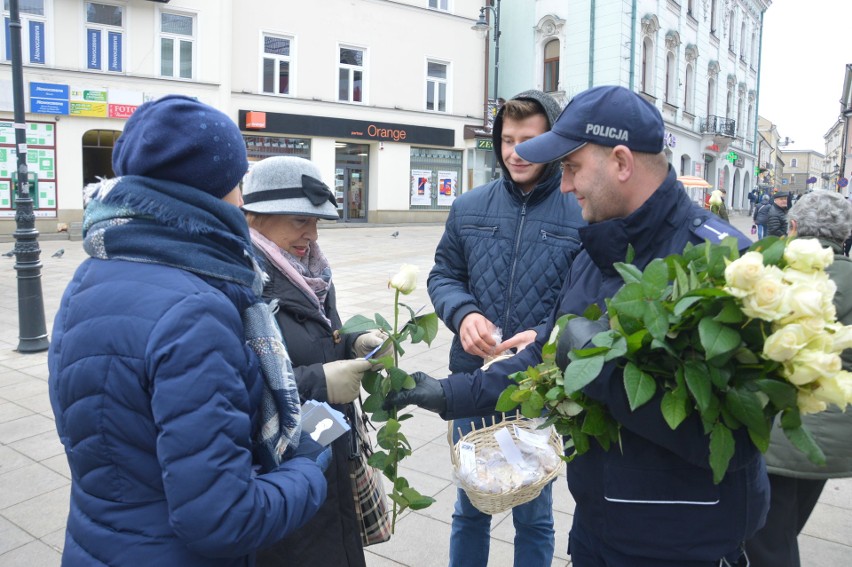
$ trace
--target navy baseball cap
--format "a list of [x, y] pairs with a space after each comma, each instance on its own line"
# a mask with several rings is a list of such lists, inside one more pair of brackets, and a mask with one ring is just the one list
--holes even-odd
[[661, 115], [656, 107], [634, 92], [619, 86], [602, 86], [589, 89], [575, 96], [562, 111], [550, 131], [519, 144], [514, 150], [520, 157], [531, 163], [546, 163], [557, 160], [577, 150], [587, 143], [612, 147], [623, 145], [634, 151], [648, 153], [660, 153], [663, 149], [664, 126]]

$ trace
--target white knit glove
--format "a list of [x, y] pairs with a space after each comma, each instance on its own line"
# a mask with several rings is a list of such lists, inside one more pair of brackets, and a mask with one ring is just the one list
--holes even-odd
[[326, 378], [327, 396], [328, 402], [336, 404], [342, 404], [354, 401], [360, 393], [361, 381], [365, 372], [371, 369], [371, 363], [362, 359], [354, 359], [350, 360], [339, 360], [323, 364], [323, 370]]
[[[388, 335], [381, 331], [377, 330], [373, 330], [359, 336], [354, 342], [353, 347], [353, 353], [355, 358], [363, 358], [388, 339]], [[389, 341], [387, 346], [380, 351], [371, 356], [372, 359], [377, 359], [390, 353], [391, 345]]]

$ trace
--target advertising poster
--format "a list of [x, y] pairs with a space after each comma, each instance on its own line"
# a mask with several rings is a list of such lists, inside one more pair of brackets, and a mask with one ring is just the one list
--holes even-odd
[[453, 171], [438, 171], [438, 180], [439, 188], [437, 202], [437, 206], [451, 206], [456, 196], [457, 178], [457, 172]]
[[107, 91], [104, 89], [94, 89], [72, 86], [70, 90], [70, 109], [69, 114], [75, 116], [104, 117], [108, 117]]
[[411, 205], [416, 205], [427, 206], [431, 205], [432, 187], [431, 181], [432, 171], [427, 170], [411, 169]]

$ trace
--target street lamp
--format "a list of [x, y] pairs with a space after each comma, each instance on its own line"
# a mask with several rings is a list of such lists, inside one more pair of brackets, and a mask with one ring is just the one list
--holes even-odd
[[[494, 113], [495, 116], [499, 99], [498, 91], [499, 81], [499, 42], [501, 33], [500, 30], [500, 4], [501, 0], [490, 0], [488, 4], [480, 9], [479, 17], [477, 21], [470, 29], [478, 32], [487, 42], [490, 28], [487, 16], [488, 10], [494, 15], [494, 32], [493, 36], [495, 45], [494, 56]], [[486, 103], [485, 107], [486, 121], [493, 128], [493, 115], [491, 115], [491, 106], [487, 101], [489, 98], [487, 94], [488, 87], [487, 82], [487, 62], [486, 64]], [[492, 148], [491, 178], [494, 179], [495, 175], [496, 159], [495, 148]]]
[[17, 163], [16, 214], [16, 229], [14, 233], [16, 262], [14, 268], [17, 272], [19, 331], [18, 352], [27, 353], [45, 351], [49, 346], [48, 337], [46, 329], [41, 282], [41, 272], [40, 251], [37, 240], [38, 232], [35, 228], [35, 216], [33, 210], [33, 201], [29, 192], [26, 131], [23, 88], [23, 71], [21, 41], [21, 28], [18, 0], [9, 0], [9, 42], [11, 50], [15, 138], [16, 145]]

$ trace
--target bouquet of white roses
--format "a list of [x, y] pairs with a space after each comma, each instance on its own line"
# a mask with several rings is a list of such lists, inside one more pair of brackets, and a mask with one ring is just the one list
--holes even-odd
[[[594, 336], [591, 347], [572, 351], [564, 373], [554, 365], [558, 335], [573, 315], [562, 317], [543, 351], [543, 363], [512, 376], [519, 384], [510, 386], [502, 395], [497, 409], [505, 411], [520, 404], [523, 415], [536, 416], [545, 408], [558, 431], [567, 437], [566, 448], [574, 448], [569, 459], [588, 450], [591, 437], [607, 449], [619, 439], [618, 426], [603, 405], [585, 396], [580, 390], [597, 377], [606, 362], [615, 360], [624, 367], [624, 387], [631, 409], [637, 409], [660, 393], [660, 411], [672, 430], [697, 411], [710, 440], [710, 463], [716, 483], [722, 480], [734, 451], [733, 430], [745, 427], [756, 448], [767, 451], [773, 419], [781, 413], [780, 425], [791, 442], [817, 464], [825, 457], [801, 422], [801, 415], [825, 410], [829, 403], [843, 408], [852, 401], [852, 374], [841, 369], [840, 352], [852, 346], [852, 328], [837, 323], [832, 299], [837, 288], [825, 272], [834, 254], [812, 239], [787, 240], [770, 237], [757, 242], [741, 257], [734, 237], [715, 245], [688, 246], [683, 254], [654, 260], [642, 270], [626, 262], [615, 265], [626, 284], [606, 303], [611, 329]], [[584, 316], [595, 320], [601, 313], [594, 305]]]

